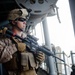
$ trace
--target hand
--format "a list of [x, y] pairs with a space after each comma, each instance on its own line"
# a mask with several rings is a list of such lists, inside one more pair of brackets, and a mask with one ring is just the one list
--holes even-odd
[[40, 62], [43, 62], [45, 59], [45, 54], [43, 52], [39, 51], [36, 53], [36, 60]]
[[26, 44], [24, 43], [17, 43], [18, 50], [21, 51], [21, 52], [26, 50]]

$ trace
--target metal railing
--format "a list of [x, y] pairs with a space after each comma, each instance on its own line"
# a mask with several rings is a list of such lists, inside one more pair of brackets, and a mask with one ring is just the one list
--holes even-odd
[[70, 62], [69, 61], [70, 57], [66, 55], [64, 51], [60, 53], [56, 53], [57, 57], [58, 55], [62, 56], [60, 57], [65, 61], [63, 62], [57, 59], [55, 63], [56, 63], [57, 67], [57, 75], [70, 75], [71, 71]]

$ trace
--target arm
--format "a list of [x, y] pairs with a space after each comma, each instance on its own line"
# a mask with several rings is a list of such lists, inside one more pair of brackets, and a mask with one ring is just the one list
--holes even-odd
[[17, 49], [14, 43], [13, 45], [12, 42], [10, 39], [6, 38], [1, 38], [0, 41], [0, 63], [3, 63], [9, 61], [11, 58], [12, 60], [12, 56], [17, 50]]

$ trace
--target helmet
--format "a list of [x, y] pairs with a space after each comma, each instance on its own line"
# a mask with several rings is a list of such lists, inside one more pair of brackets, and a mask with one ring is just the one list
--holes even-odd
[[22, 17], [20, 18], [25, 18], [25, 20], [28, 15], [28, 13], [26, 9], [14, 9], [10, 11], [8, 15], [8, 20], [15, 20], [17, 18]]

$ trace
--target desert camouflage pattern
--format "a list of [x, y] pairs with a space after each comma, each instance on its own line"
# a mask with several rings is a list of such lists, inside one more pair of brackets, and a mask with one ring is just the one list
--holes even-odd
[[[33, 54], [34, 53], [29, 52], [26, 46], [26, 44], [21, 41], [21, 40], [14, 37], [12, 37], [12, 41], [10, 38], [2, 37], [4, 38], [0, 38], [0, 63], [4, 63], [4, 65], [6, 69], [7, 70], [9, 75], [36, 75], [35, 68], [39, 68], [37, 67], [41, 64], [37, 63], [38, 60], [41, 60], [40, 62], [44, 61], [41, 59], [43, 59], [43, 55], [44, 54], [40, 53], [41, 54], [37, 53], [37, 57], [35, 58]], [[20, 59], [18, 57], [17, 55], [16, 57], [17, 53], [18, 52], [19, 52], [21, 57]], [[16, 61], [16, 59], [20, 60], [20, 62], [20, 66], [19, 63], [18, 65], [19, 61]], [[23, 36], [22, 34], [22, 37], [26, 37], [26, 35]], [[14, 44], [13, 42], [14, 40]]]
[[26, 9], [13, 9], [13, 10], [9, 12], [8, 19], [9, 20], [15, 20], [17, 18], [21, 18], [19, 17], [24, 18], [26, 19], [26, 15], [27, 17], [28, 13]]
[[[0, 55], [1, 59], [0, 57], [0, 63], [3, 63], [5, 67], [8, 72], [9, 75], [36, 75], [35, 69], [36, 65], [36, 64], [33, 53], [26, 51], [26, 44], [25, 43], [23, 44], [21, 40], [19, 39], [14, 38], [16, 37], [12, 37], [12, 40], [8, 38], [0, 38]], [[21, 60], [20, 58], [21, 64], [19, 65], [17, 64], [20, 63], [15, 60], [19, 58], [16, 56], [14, 56], [18, 53], [16, 52], [19, 51], [19, 52], [21, 56]], [[18, 49], [18, 47], [17, 48], [16, 45], [17, 43], [17, 47], [18, 46], [19, 46], [19, 47], [20, 49], [24, 49], [23, 50], [18, 50]], [[15, 43], [14, 45], [12, 41], [15, 41]], [[23, 48], [24, 46], [23, 45], [25, 45], [25, 48]], [[18, 45], [19, 44], [21, 45], [19, 45]]]
[[17, 50], [17, 49], [14, 43], [13, 45], [12, 42], [9, 38], [4, 39], [6, 38], [1, 38], [0, 41], [0, 63], [4, 63], [10, 60], [11, 58], [12, 60], [12, 56]]

